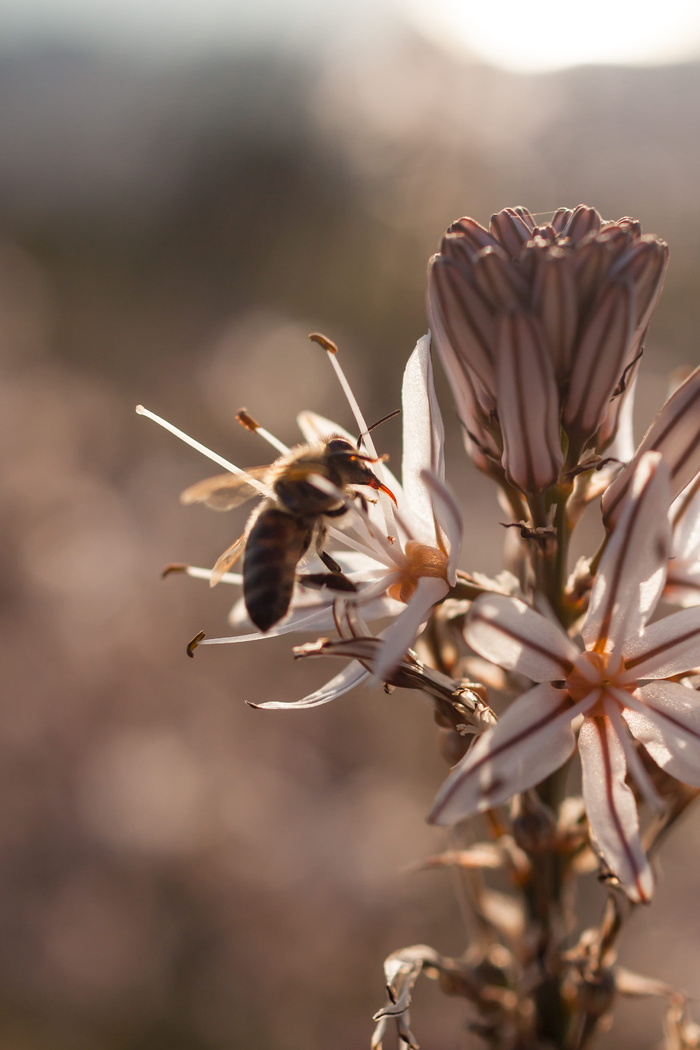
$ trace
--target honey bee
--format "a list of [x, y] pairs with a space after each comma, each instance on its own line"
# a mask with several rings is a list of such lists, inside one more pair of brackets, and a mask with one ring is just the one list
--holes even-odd
[[[308, 582], [341, 590], [354, 590], [353, 584], [342, 574], [342, 568], [323, 548], [327, 530], [327, 520], [346, 514], [348, 501], [322, 491], [309, 478], [315, 475], [327, 480], [346, 497], [364, 499], [354, 486], [366, 486], [386, 494], [396, 503], [394, 495], [374, 474], [369, 464], [377, 461], [364, 453], [344, 436], [332, 436], [326, 440], [295, 447], [269, 465], [248, 470], [247, 476], [262, 481], [270, 493], [250, 516], [244, 532], [218, 559], [212, 571], [211, 584], [215, 585], [234, 563], [243, 555], [243, 598], [250, 619], [261, 632], [267, 632], [284, 617], [290, 606], [299, 563], [311, 548], [317, 552], [329, 572], [304, 576]], [[181, 501], [186, 504], [202, 503], [214, 509], [229, 510], [261, 493], [243, 477], [228, 473], [202, 480], [183, 491]]]

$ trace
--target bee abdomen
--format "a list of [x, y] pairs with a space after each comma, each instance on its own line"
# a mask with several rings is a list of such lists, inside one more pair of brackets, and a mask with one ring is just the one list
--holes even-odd
[[243, 591], [246, 608], [252, 622], [263, 632], [267, 631], [285, 615], [290, 605], [295, 581], [296, 567], [311, 542], [313, 531], [313, 520], [292, 515], [277, 508], [273, 507], [262, 511], [257, 517], [247, 538], [243, 568]]

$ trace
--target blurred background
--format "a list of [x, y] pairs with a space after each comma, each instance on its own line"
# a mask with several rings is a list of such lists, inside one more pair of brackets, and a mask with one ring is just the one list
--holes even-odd
[[[170, 560], [209, 566], [242, 529], [245, 513], [219, 515], [178, 505], [179, 491], [213, 470], [199, 456], [132, 411], [140, 401], [241, 465], [265, 462], [270, 452], [233, 420], [242, 405], [288, 443], [296, 440], [296, 411], [311, 407], [355, 429], [324, 357], [305, 337], [319, 329], [340, 343], [345, 367], [369, 419], [398, 408], [402, 365], [424, 328], [425, 264], [450, 220], [522, 203], [537, 213], [588, 202], [612, 219], [629, 213], [672, 244], [672, 262], [642, 373], [638, 410], [640, 431], [663, 400], [670, 369], [698, 362], [700, 227], [700, 15], [678, 0], [630, 23], [626, 3], [474, 3], [464, 0], [361, 0], [337, 10], [319, 0], [121, 0], [4, 0], [0, 6], [0, 444], [2, 718], [0, 724], [0, 1046], [15, 1050], [348, 1050], [369, 1045], [372, 1012], [383, 1003], [382, 959], [393, 949], [422, 941], [453, 955], [465, 946], [454, 884], [444, 872], [406, 874], [407, 868], [443, 843], [422, 819], [444, 774], [429, 705], [416, 693], [361, 692], [311, 712], [253, 712], [244, 700], [296, 700], [341, 669], [335, 664], [294, 665], [285, 641], [203, 649], [187, 661], [184, 644], [199, 630], [224, 635], [232, 590], [158, 572]], [[626, 962], [700, 995], [699, 828], [691, 819], [669, 848], [654, 909], [635, 919], [624, 942]], [[447, 395], [451, 477], [476, 540], [466, 543], [463, 568], [498, 569], [498, 510], [490, 487], [467, 465]], [[481, 1046], [467, 1031], [469, 1008], [425, 983], [415, 995], [413, 1029], [430, 1050]], [[656, 1047], [660, 1006], [623, 1005], [605, 1046]], [[398, 457], [400, 425], [382, 429], [381, 446]], [[591, 884], [591, 917], [596, 916], [601, 892]]]

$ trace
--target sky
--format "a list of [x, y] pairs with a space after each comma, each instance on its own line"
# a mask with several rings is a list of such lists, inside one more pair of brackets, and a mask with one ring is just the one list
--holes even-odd
[[700, 55], [700, 4], [695, 0], [664, 0], [653, 4], [638, 0], [535, 0], [373, 0], [354, 0], [338, 5], [329, 0], [118, 0], [0, 0], [0, 33], [5, 45], [49, 37], [169, 50], [192, 51], [267, 42], [271, 45], [311, 46], [339, 32], [365, 27], [371, 34], [389, 15], [398, 13], [431, 38], [459, 53], [515, 71], [542, 71], [589, 63], [659, 63], [690, 59]]

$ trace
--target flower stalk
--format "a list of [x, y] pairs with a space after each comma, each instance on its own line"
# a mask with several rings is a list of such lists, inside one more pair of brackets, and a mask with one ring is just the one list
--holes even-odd
[[[399, 478], [375, 446], [331, 340], [313, 333], [335, 370], [361, 438], [313, 412], [298, 416], [305, 444], [291, 449], [244, 412], [238, 418], [282, 454], [268, 469], [248, 472], [212, 453], [152, 413], [139, 409], [230, 472], [187, 489], [183, 500], [234, 509], [242, 491], [264, 501], [212, 570], [178, 565], [168, 570], [244, 588], [230, 615], [231, 637], [196, 639], [198, 644], [263, 643], [267, 637], [303, 634], [292, 650], [297, 659], [342, 661], [340, 672], [300, 701], [250, 701], [256, 708], [301, 710], [324, 704], [362, 684], [429, 698], [449, 772], [432, 805], [428, 821], [449, 828], [448, 848], [421, 867], [455, 869], [462, 877], [468, 936], [462, 955], [452, 959], [423, 944], [395, 951], [385, 961], [386, 1004], [377, 1012], [371, 1050], [419, 1047], [409, 1012], [420, 977], [471, 1003], [471, 1030], [492, 1050], [586, 1050], [610, 1023], [619, 994], [656, 995], [667, 1003], [663, 1050], [698, 1045], [683, 993], [619, 967], [616, 951], [630, 913], [653, 902], [656, 861], [666, 838], [700, 794], [700, 371], [692, 372], [663, 407], [635, 451], [631, 422], [635, 381], [668, 261], [668, 247], [629, 217], [605, 222], [595, 209], [581, 205], [540, 220], [523, 208], [505, 208], [486, 226], [462, 217], [449, 228], [428, 268], [428, 311], [432, 334], [421, 339], [406, 364], [402, 386], [403, 454]], [[434, 387], [431, 343], [442, 363], [454, 396], [470, 461], [493, 481], [506, 514], [507, 566], [495, 579], [481, 573], [479, 538], [469, 529], [470, 480], [459, 470], [446, 480], [443, 422]], [[283, 613], [261, 630], [251, 624], [250, 574], [229, 571], [239, 555], [251, 548], [262, 513], [274, 514], [297, 544]], [[598, 509], [603, 539], [600, 549], [571, 565], [571, 542], [586, 506]], [[582, 924], [582, 895], [598, 895], [600, 922]], [[355, 466], [339, 475], [329, 458], [338, 443]]]

